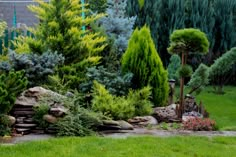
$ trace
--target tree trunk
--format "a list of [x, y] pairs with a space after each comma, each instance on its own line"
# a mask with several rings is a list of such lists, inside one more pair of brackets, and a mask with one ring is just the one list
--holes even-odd
[[[184, 77], [181, 77], [180, 84], [180, 108], [181, 112], [180, 110], [178, 117], [181, 118], [182, 118], [182, 115], [184, 111], [184, 107], [183, 103], [184, 99], [184, 90], [183, 92], [184, 84]], [[182, 66], [184, 66], [185, 62], [185, 53], [182, 53]]]

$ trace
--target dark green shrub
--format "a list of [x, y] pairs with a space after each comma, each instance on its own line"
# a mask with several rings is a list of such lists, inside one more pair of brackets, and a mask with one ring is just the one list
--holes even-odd
[[146, 27], [148, 26], [145, 26], [139, 30], [137, 28], [132, 35], [129, 41], [128, 48], [124, 54], [122, 60], [122, 71], [123, 73], [132, 72], [134, 75], [132, 81], [135, 87], [133, 88], [139, 89], [144, 87], [145, 86], [150, 85], [152, 88], [152, 99], [154, 103], [155, 106], [162, 106], [166, 105], [168, 94], [168, 89], [167, 72], [164, 68], [156, 50], [152, 39], [151, 36], [149, 28]]
[[125, 120], [133, 117], [134, 116], [141, 116], [150, 114], [152, 110], [152, 104], [149, 100], [151, 93], [151, 88], [149, 87], [144, 87], [143, 89], [135, 91], [130, 91], [127, 97], [121, 96], [120, 97], [111, 95], [105, 88], [104, 86], [95, 81], [94, 82], [93, 93], [92, 108], [95, 112], [96, 111], [100, 112], [109, 117], [116, 120], [123, 119]]
[[190, 77], [192, 75], [193, 71], [191, 66], [189, 65], [185, 65], [181, 66], [178, 70], [178, 73], [179, 77]]
[[17, 96], [26, 88], [27, 84], [27, 80], [24, 76], [24, 73], [21, 71], [16, 72], [12, 71], [8, 72], [10, 73], [1, 73], [0, 76], [0, 114], [7, 114], [12, 108], [13, 107]]
[[96, 67], [88, 68], [87, 70], [86, 77], [87, 75], [87, 80], [86, 82], [81, 84], [80, 87], [81, 91], [84, 93], [91, 93], [92, 91], [92, 87], [94, 79], [95, 80], [100, 83], [104, 85], [109, 91], [111, 94], [119, 96], [124, 95], [126, 95], [128, 92], [129, 88], [131, 88], [131, 80], [133, 76], [132, 73], [128, 73], [124, 75], [119, 74], [121, 73], [115, 72], [110, 72], [105, 68], [102, 66], [98, 66], [100, 67]]
[[43, 117], [44, 115], [48, 114], [50, 107], [48, 104], [41, 104], [39, 105], [34, 107], [33, 110], [35, 111], [35, 115], [33, 117], [34, 121], [38, 123], [40, 127], [45, 128], [47, 128], [49, 125], [49, 123], [44, 120]]

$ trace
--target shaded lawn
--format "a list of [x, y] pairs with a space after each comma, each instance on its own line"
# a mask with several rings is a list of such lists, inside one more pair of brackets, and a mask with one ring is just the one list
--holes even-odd
[[236, 137], [216, 137], [212, 138], [202, 137], [170, 137], [166, 138], [154, 137], [146, 136], [148, 137], [132, 137], [125, 139], [117, 139], [93, 137], [87, 137], [83, 138], [75, 137], [64, 138], [50, 139], [46, 141], [41, 141], [25, 143], [12, 146], [0, 146], [0, 157], [67, 157], [158, 157], [217, 157], [225, 156], [230, 157], [236, 156]]
[[210, 118], [214, 119], [216, 122], [220, 130], [236, 130], [236, 87], [231, 86], [227, 86], [224, 88], [225, 94], [223, 95], [218, 95], [212, 92], [213, 90], [213, 88], [211, 87], [207, 87], [203, 92], [196, 96], [198, 103], [199, 103], [201, 99], [203, 103], [207, 110], [210, 114]]

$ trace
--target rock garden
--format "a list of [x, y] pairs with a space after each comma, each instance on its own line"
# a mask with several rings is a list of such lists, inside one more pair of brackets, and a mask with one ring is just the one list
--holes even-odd
[[[228, 7], [231, 17], [227, 18], [233, 24], [224, 28], [218, 25], [223, 19], [215, 15], [221, 11], [220, 16], [225, 15], [224, 10], [215, 9], [221, 5], [220, 0], [212, 2], [206, 0], [202, 2], [193, 0], [188, 3], [178, 0], [186, 12], [186, 16], [181, 14], [180, 8], [176, 7], [177, 1], [169, 0], [167, 5], [164, 1], [140, 1], [136, 3], [132, 0], [100, 0], [95, 2], [88, 0], [87, 5], [78, 0], [52, 0], [47, 3], [40, 0], [36, 0], [37, 4], [27, 6], [41, 21], [33, 28], [13, 28], [20, 33], [11, 41], [12, 47], [6, 47], [0, 57], [0, 136], [5, 137], [25, 136], [35, 134], [49, 134], [54, 137], [67, 136], [108, 136], [116, 133], [125, 134], [154, 134], [168, 130], [168, 134], [185, 133], [191, 130], [190, 135], [197, 131], [207, 131], [212, 132], [220, 129], [217, 121], [209, 108], [210, 101], [198, 96], [206, 87], [211, 90], [215, 97], [224, 94], [224, 84], [235, 86], [236, 42], [225, 43], [233, 38], [223, 36], [222, 32], [231, 29], [235, 24], [235, 9]], [[0, 19], [0, 35], [1, 45], [5, 45], [4, 36], [4, 31], [8, 29], [6, 23]], [[170, 16], [164, 15], [168, 12], [167, 8], [174, 12]], [[31, 31], [33, 36], [26, 35], [24, 31]], [[204, 18], [212, 22], [208, 26], [207, 21], [200, 20]], [[159, 10], [157, 15], [150, 10]], [[210, 9], [202, 4], [214, 6]], [[195, 9], [195, 3], [200, 7]], [[235, 27], [231, 32], [236, 33]], [[149, 7], [158, 6], [158, 9]], [[232, 96], [227, 100], [232, 101]], [[182, 16], [186, 19], [178, 19]], [[213, 29], [217, 32], [208, 31]], [[204, 11], [204, 15], [199, 13]], [[232, 2], [235, 8], [236, 4]]]

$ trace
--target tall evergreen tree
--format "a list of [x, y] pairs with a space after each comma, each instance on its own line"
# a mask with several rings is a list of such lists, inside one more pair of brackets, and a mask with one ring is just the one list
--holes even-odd
[[135, 26], [140, 28], [146, 24], [150, 27], [151, 32], [155, 45], [164, 64], [165, 65], [167, 65], [169, 59], [169, 55], [167, 52], [167, 48], [169, 44], [169, 37], [173, 30], [181, 28], [184, 28], [184, 1], [182, 0], [151, 0], [145, 1], [143, 7], [139, 7], [139, 2], [136, 0], [131, 0], [128, 2], [127, 9], [127, 13], [130, 15], [136, 15], [137, 17], [136, 21]]
[[109, 37], [110, 38], [114, 40], [114, 47], [118, 53], [119, 54], [121, 55], [126, 49], [128, 45], [128, 41], [133, 31], [134, 21], [135, 23], [135, 17], [128, 17], [126, 14], [126, 8], [127, 0], [108, 0], [108, 7], [106, 11], [107, 16], [102, 19], [101, 21], [102, 25], [105, 29], [105, 30]]
[[[65, 63], [68, 64], [78, 62], [88, 57], [98, 55], [98, 53], [104, 49], [105, 45], [104, 46], [105, 37], [99, 36], [99, 33], [88, 31], [82, 30], [82, 27], [90, 24], [103, 16], [102, 14], [88, 15], [84, 18], [81, 16], [82, 12], [83, 5], [80, 0], [50, 0], [49, 2], [45, 2], [42, 0], [35, 0], [39, 5], [30, 5], [29, 9], [36, 14], [40, 21], [39, 25], [34, 29], [32, 30], [36, 38], [31, 38], [29, 37], [23, 38], [23, 42], [19, 42], [22, 44], [16, 45], [19, 47], [24, 46], [28, 47], [28, 51], [42, 53], [49, 49], [53, 51], [57, 51], [65, 56]], [[89, 11], [85, 9], [84, 11]]]
[[153, 41], [151, 36], [150, 29], [146, 26], [145, 26], [140, 29], [136, 29], [132, 35], [129, 41], [128, 49], [127, 49], [122, 58], [122, 72], [132, 72], [134, 76], [133, 77], [132, 81], [135, 86], [134, 88], [142, 88], [145, 86], [150, 85], [152, 88], [152, 99], [154, 103], [155, 106], [162, 106], [166, 105], [166, 104], [168, 93], [167, 71], [164, 68], [161, 60], [157, 52]]
[[214, 6], [213, 6], [215, 9], [214, 14], [215, 12], [215, 23], [213, 31], [214, 35], [215, 42], [213, 46], [213, 51], [215, 56], [213, 59], [213, 60], [217, 58], [222, 54], [229, 50], [233, 47], [236, 46], [236, 37], [235, 39], [236, 33], [236, 26], [235, 28], [236, 21], [234, 21], [236, 17], [236, 14], [234, 14], [234, 10], [236, 9], [236, 1], [234, 0], [214, 0]]

